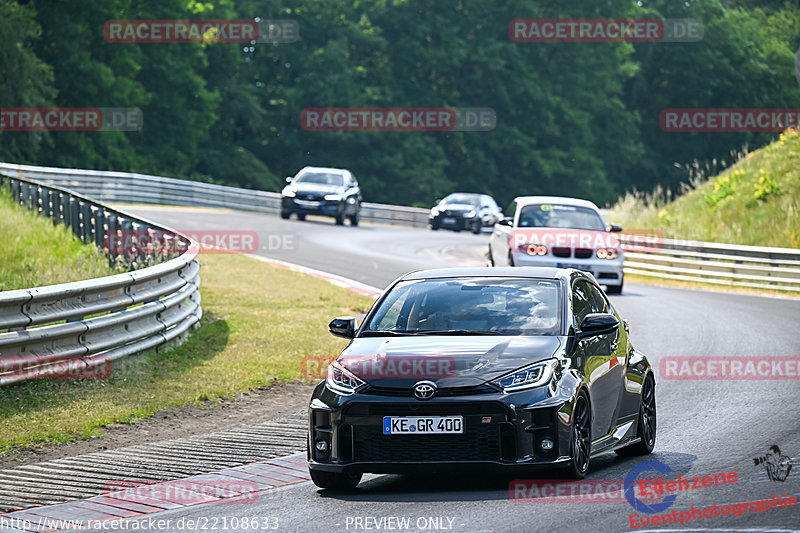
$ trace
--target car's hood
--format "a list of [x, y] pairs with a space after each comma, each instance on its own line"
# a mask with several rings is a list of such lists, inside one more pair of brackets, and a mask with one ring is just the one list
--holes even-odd
[[289, 186], [289, 189], [297, 193], [320, 193], [324, 194], [339, 193], [342, 191], [343, 187], [335, 185], [308, 183], [294, 183]]
[[420, 380], [434, 381], [440, 388], [476, 386], [523, 366], [552, 357], [561, 345], [560, 337], [554, 336], [410, 336], [406, 337], [375, 337], [357, 338], [343, 351], [338, 360], [360, 378], [375, 386], [393, 388], [410, 388]]

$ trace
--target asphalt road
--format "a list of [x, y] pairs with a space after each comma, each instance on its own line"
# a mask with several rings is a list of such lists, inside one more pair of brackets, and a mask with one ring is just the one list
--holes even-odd
[[[248, 505], [203, 505], [158, 513], [157, 518], [172, 519], [169, 529], [139, 529], [146, 531], [192, 531], [176, 521], [207, 518], [210, 531], [250, 531], [234, 520], [243, 518], [276, 517], [260, 523], [287, 531], [564, 531], [631, 531], [630, 515], [636, 511], [626, 502], [541, 503], [515, 501], [509, 498], [509, 477], [473, 476], [468, 471], [460, 475], [367, 476], [354, 494], [331, 495], [306, 482], [264, 492], [257, 503]], [[738, 482], [680, 492], [670, 510], [689, 511], [691, 507], [720, 506], [783, 495], [800, 497], [800, 387], [797, 380], [662, 380], [657, 370], [658, 436], [654, 453], [646, 458], [623, 459], [612, 454], [593, 459], [589, 479], [621, 480], [642, 460], [660, 461], [682, 476], [698, 477], [736, 471]], [[380, 288], [407, 270], [459, 264], [479, 264], [489, 236], [372, 225], [338, 227], [327, 221], [284, 221], [268, 215], [183, 209], [132, 208], [135, 213], [181, 230], [245, 230], [259, 232], [259, 254], [346, 276]], [[611, 297], [619, 312], [630, 321], [634, 345], [649, 357], [655, 368], [664, 356], [790, 356], [800, 360], [800, 300], [656, 287], [627, 283], [624, 295]], [[649, 527], [648, 531], [678, 530], [775, 532], [798, 530], [800, 506], [758, 511], [749, 510], [740, 516], [702, 518], [684, 524]], [[755, 465], [754, 458], [764, 456], [774, 444], [796, 464], [785, 481], [770, 481], [763, 465]], [[271, 235], [290, 236], [291, 246], [269, 247]], [[407, 523], [379, 520], [390, 517], [409, 518]], [[652, 470], [646, 477], [659, 477]]]

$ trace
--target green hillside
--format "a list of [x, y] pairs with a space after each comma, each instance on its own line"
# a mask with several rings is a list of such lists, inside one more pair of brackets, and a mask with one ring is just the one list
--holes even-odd
[[629, 193], [612, 208], [607, 218], [612, 222], [621, 224], [627, 229], [660, 229], [664, 237], [752, 245], [800, 248], [800, 130], [786, 130], [778, 140], [762, 149], [749, 153], [735, 164], [717, 176], [697, 182], [682, 195], [671, 201], [665, 201], [661, 195]]

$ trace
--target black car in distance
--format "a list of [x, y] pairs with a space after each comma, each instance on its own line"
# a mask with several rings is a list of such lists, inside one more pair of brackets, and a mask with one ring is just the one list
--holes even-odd
[[328, 368], [327, 378], [316, 387], [309, 406], [308, 460], [312, 481], [321, 488], [344, 489], [356, 487], [364, 473], [400, 473], [442, 470], [561, 468], [568, 477], [584, 478], [591, 458], [601, 453], [650, 454], [656, 442], [655, 376], [648, 359], [633, 348], [628, 329], [592, 275], [577, 270], [536, 267], [501, 267], [426, 270], [410, 273], [393, 282], [372, 307], [359, 328], [354, 317], [337, 317], [328, 328], [335, 335], [353, 340]]
[[477, 234], [485, 227], [493, 227], [495, 223], [503, 218], [502, 212], [493, 198], [489, 195], [473, 193], [453, 193], [441, 200], [437, 201], [437, 205], [432, 208], [427, 222], [433, 231], [442, 228], [458, 231], [465, 229]]
[[288, 184], [281, 193], [281, 218], [288, 219], [294, 212], [300, 221], [310, 214], [334, 217], [337, 225], [343, 225], [346, 217], [354, 227], [359, 224], [362, 197], [356, 177], [348, 170], [344, 169], [317, 167], [304, 167], [294, 178], [290, 177], [285, 178]]

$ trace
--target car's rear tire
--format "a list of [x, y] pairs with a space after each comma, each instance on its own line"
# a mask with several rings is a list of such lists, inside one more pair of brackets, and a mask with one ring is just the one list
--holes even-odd
[[509, 251], [508, 258], [508, 266], [512, 266], [511, 267], [515, 266], [513, 258], [513, 254], [510, 252]]
[[640, 440], [636, 443], [617, 450], [616, 453], [622, 456], [637, 456], [650, 454], [654, 448], [656, 436], [657, 422], [656, 411], [655, 388], [654, 380], [650, 374], [646, 379], [642, 391], [642, 399], [640, 407], [637, 430], [637, 436]]
[[297, 215], [297, 219], [301, 221], [304, 221], [306, 219], [306, 215], [304, 214], [298, 213]]
[[588, 397], [584, 391], [580, 391], [576, 399], [575, 405], [572, 412], [572, 422], [570, 434], [570, 459], [565, 472], [568, 477], [574, 479], [581, 479], [585, 477], [588, 471], [589, 467], [591, 451], [591, 411]]
[[475, 221], [473, 224], [472, 228], [472, 232], [475, 234], [480, 234], [481, 229], [482, 225], [480, 221]]
[[330, 472], [310, 469], [309, 471], [313, 483], [317, 486], [324, 489], [339, 490], [345, 491], [354, 489], [360, 482], [363, 475], [362, 473], [348, 473]]
[[617, 286], [607, 286], [606, 294], [621, 294], [623, 290], [624, 280], [624, 278], [620, 280], [620, 284]]
[[283, 219], [289, 219], [291, 214], [290, 212], [281, 210], [283, 211], [280, 212], [280, 217]]
[[495, 263], [492, 253], [491, 246], [490, 244], [488, 251], [488, 259], [489, 265], [493, 267], [496, 266]]

